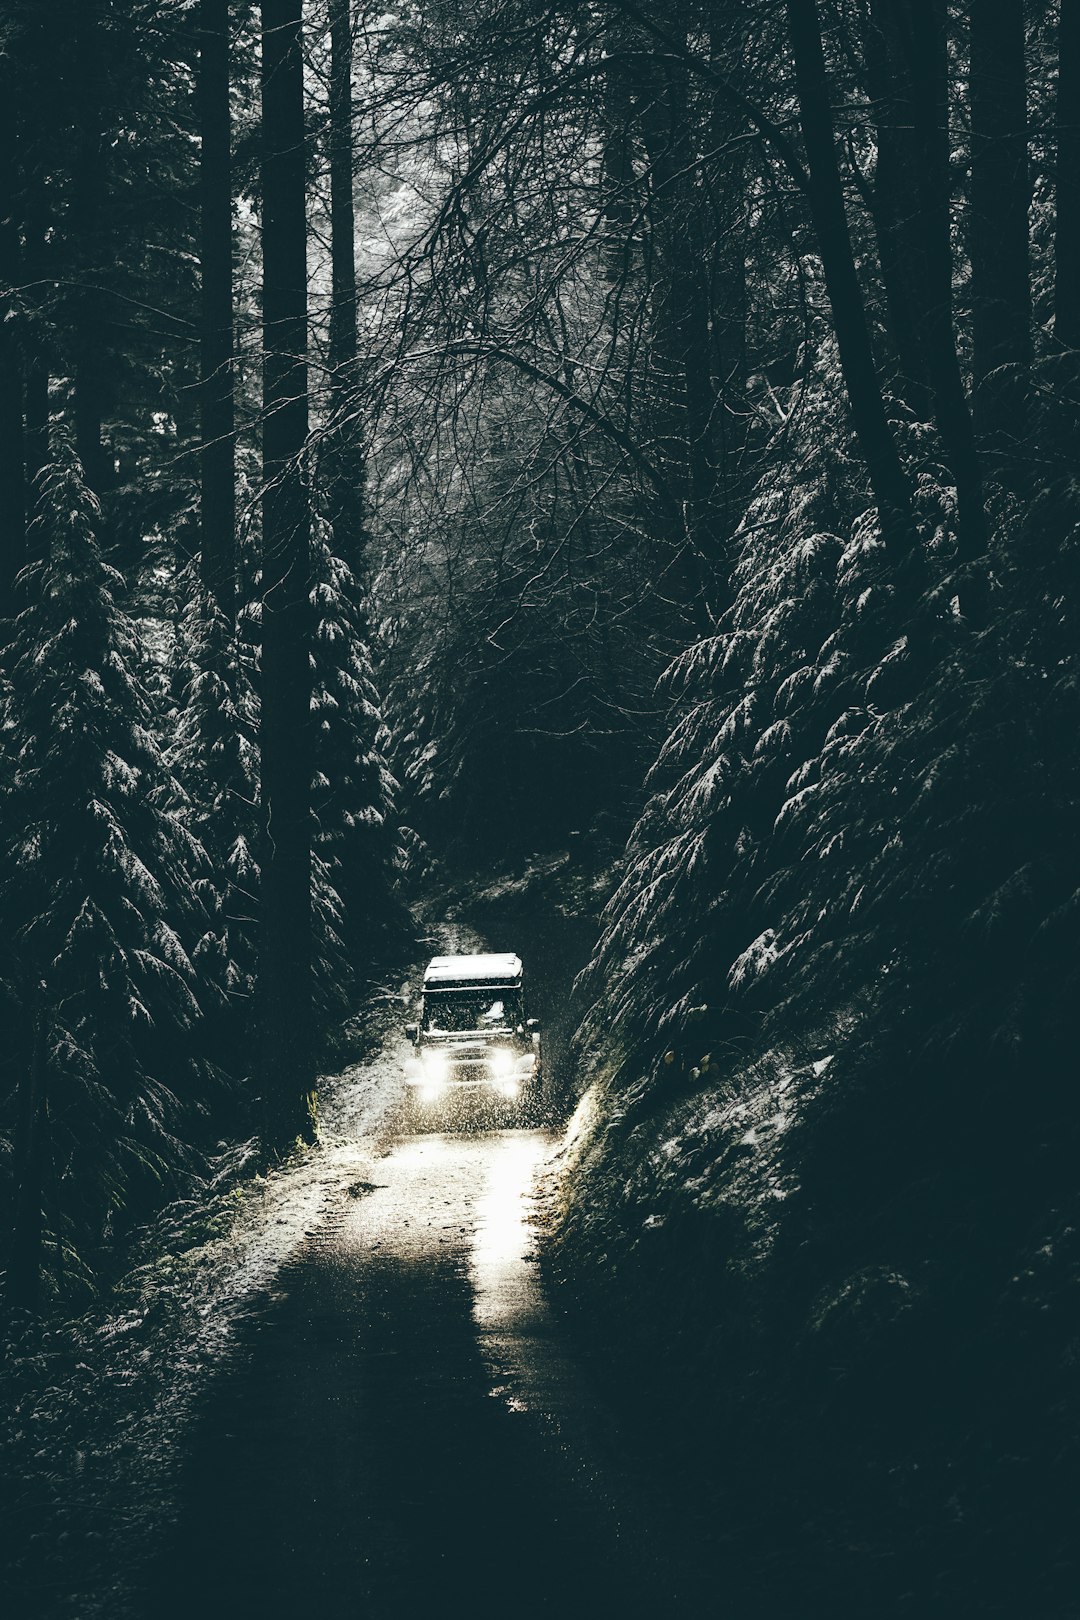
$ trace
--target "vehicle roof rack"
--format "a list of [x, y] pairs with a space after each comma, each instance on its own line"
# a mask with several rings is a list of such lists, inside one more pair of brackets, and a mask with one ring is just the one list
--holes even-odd
[[520, 982], [522, 975], [522, 960], [514, 953], [435, 956], [429, 963], [424, 974], [424, 989], [441, 989], [511, 985]]

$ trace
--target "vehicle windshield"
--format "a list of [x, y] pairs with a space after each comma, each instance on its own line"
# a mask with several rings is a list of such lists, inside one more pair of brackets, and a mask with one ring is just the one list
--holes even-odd
[[432, 1033], [442, 1033], [478, 1030], [508, 1031], [520, 1022], [520, 993], [509, 990], [486, 990], [482, 991], [460, 991], [428, 992], [425, 997], [424, 1029]]

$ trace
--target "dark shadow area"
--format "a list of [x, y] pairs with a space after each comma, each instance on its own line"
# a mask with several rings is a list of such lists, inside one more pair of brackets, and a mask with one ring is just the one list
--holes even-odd
[[142, 1611], [158, 1620], [320, 1614], [400, 1620], [436, 1612], [495, 1620], [508, 1616], [678, 1613], [679, 1593], [671, 1585], [679, 1559], [651, 1568], [637, 1536], [624, 1537], [607, 1506], [575, 1477], [569, 1448], [531, 1415], [495, 1398], [477, 1346], [468, 1282], [460, 1257], [423, 1255], [416, 1261], [340, 1250], [331, 1254], [311, 1245], [283, 1275], [265, 1310], [249, 1323], [230, 1366], [209, 1393], [183, 1484], [180, 1514], [166, 1551], [145, 1580]]

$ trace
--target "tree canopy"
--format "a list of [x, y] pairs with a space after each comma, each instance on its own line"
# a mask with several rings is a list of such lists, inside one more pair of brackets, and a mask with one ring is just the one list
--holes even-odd
[[[1079, 47], [1069, 6], [954, 7], [937, 0], [540, 3], [516, 0], [373, 10], [340, 0], [102, 0], [93, 7], [10, 4], [0, 25], [0, 300], [4, 851], [5, 1163], [24, 1275], [38, 1275], [50, 1232], [93, 1259], [129, 1203], [133, 1220], [194, 1152], [257, 1123], [270, 1153], [312, 1129], [314, 1076], [341, 1021], [404, 933], [401, 876], [423, 845], [434, 860], [516, 858], [590, 828], [627, 845], [592, 967], [581, 1051], [639, 1099], [689, 1084], [701, 1051], [862, 1013], [941, 1051], [971, 1036], [969, 1064], [1030, 1064], [1031, 1042], [1058, 1040], [1075, 972], [1075, 707], [1076, 191], [1071, 101]], [[79, 1175], [64, 1177], [63, 1087], [75, 1072], [87, 1120]], [[117, 1142], [143, 1170], [118, 1178]]]

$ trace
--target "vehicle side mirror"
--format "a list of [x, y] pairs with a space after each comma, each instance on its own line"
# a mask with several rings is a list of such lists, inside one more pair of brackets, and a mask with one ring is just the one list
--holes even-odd
[[415, 1045], [419, 1039], [419, 1026], [415, 1023], [410, 1023], [405, 1025], [405, 1036], [408, 1041]]
[[526, 1020], [526, 1028], [530, 1031], [539, 1030], [539, 1020], [535, 1018], [530, 1018]]

